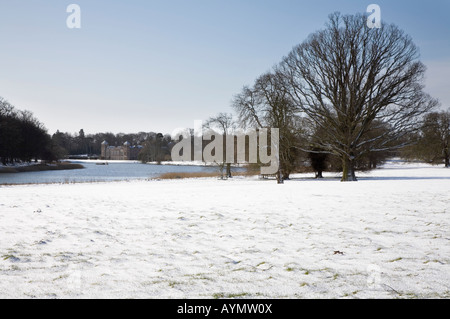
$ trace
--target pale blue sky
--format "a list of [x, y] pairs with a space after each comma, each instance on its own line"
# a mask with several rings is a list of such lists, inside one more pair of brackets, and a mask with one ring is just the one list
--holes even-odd
[[[178, 127], [192, 127], [195, 120], [205, 119], [219, 112], [231, 112], [230, 100], [246, 84], [251, 84], [255, 78], [273, 66], [296, 45], [304, 41], [309, 34], [323, 27], [329, 14], [336, 11], [343, 13], [365, 12], [368, 4], [375, 3], [381, 6], [383, 21], [397, 24], [410, 35], [421, 50], [421, 60], [428, 66], [427, 90], [450, 108], [450, 0], [417, 1], [389, 0], [318, 0], [314, 1], [292, 0], [130, 0], [126, 1], [82, 0], [0, 0], [0, 95], [19, 108], [31, 110], [45, 125], [51, 134], [57, 130], [75, 132], [82, 128], [86, 133], [156, 131], [167, 133]], [[66, 8], [73, 2], [81, 7], [81, 29], [68, 29]]]

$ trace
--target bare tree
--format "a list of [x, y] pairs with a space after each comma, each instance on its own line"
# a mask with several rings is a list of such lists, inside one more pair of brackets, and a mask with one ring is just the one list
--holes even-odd
[[442, 164], [443, 161], [446, 168], [450, 168], [450, 110], [430, 113], [425, 117], [424, 123], [420, 131], [416, 136], [416, 143], [404, 151], [404, 155], [411, 159], [417, 159], [436, 164]]
[[295, 47], [279, 66], [279, 71], [284, 77], [283, 83], [288, 83], [286, 90], [294, 103], [314, 125], [320, 127], [325, 137], [313, 146], [340, 157], [342, 161], [343, 169], [342, 181], [356, 181], [355, 162], [368, 152], [384, 151], [402, 147], [402, 137], [418, 127], [420, 117], [438, 103], [423, 92], [423, 78], [426, 68], [418, 59], [419, 53], [411, 38], [394, 25], [383, 24], [380, 29], [369, 29], [366, 24], [367, 17], [363, 15], [344, 15], [335, 13], [330, 16], [325, 29], [312, 34], [306, 41]]
[[[433, 144], [436, 146], [435, 150], [435, 154], [436, 158], [444, 161], [446, 168], [450, 168], [450, 110], [444, 112], [440, 112], [432, 113], [426, 117], [425, 121], [425, 134], [429, 135], [434, 136], [435, 139]], [[430, 123], [429, 128], [426, 124]]]
[[[226, 136], [232, 134], [236, 128], [236, 124], [234, 120], [232, 115], [228, 113], [219, 113], [218, 115], [211, 117], [204, 123], [204, 127], [208, 129], [214, 130], [218, 129], [220, 132], [223, 139], [226, 140]], [[226, 166], [226, 178], [232, 178], [231, 169], [231, 163], [226, 163], [225, 156], [223, 156], [223, 162], [218, 164], [221, 165], [222, 176], [223, 178], [223, 167]]]
[[253, 87], [245, 86], [240, 94], [235, 96], [233, 102], [233, 107], [236, 111], [238, 115], [240, 123], [245, 127], [249, 126], [259, 128], [278, 128], [280, 133], [280, 140], [278, 150], [271, 150], [279, 152], [279, 164], [280, 170], [277, 178], [280, 183], [284, 179], [288, 179], [295, 166], [295, 161], [297, 157], [298, 148], [296, 146], [297, 141], [296, 138], [298, 132], [297, 119], [298, 121], [297, 110], [291, 98], [283, 88], [287, 85], [282, 82], [284, 78], [277, 72], [270, 72], [264, 74], [257, 78]]

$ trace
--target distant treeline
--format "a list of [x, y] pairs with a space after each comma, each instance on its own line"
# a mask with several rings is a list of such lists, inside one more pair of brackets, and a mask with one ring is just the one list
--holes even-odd
[[77, 157], [82, 156], [90, 158], [96, 158], [101, 156], [101, 145], [103, 141], [107, 141], [110, 146], [120, 146], [127, 142], [133, 145], [142, 145], [142, 150], [138, 158], [144, 162], [170, 160], [170, 155], [169, 148], [171, 143], [171, 139], [170, 135], [163, 135], [162, 133], [148, 132], [131, 133], [131, 134], [120, 133], [116, 134], [112, 133], [104, 133], [86, 134], [82, 128], [78, 133], [71, 133], [58, 131], [52, 135], [52, 140], [57, 149], [58, 158]]
[[57, 157], [52, 140], [45, 127], [35, 118], [31, 112], [18, 110], [4, 99], [0, 97], [0, 162], [4, 165], [17, 162], [30, 162], [39, 159], [49, 161], [55, 160]]
[[81, 156], [91, 158], [101, 157], [101, 143], [106, 140], [110, 146], [122, 146], [126, 141], [134, 145], [142, 145], [142, 150], [139, 155], [139, 160], [144, 162], [170, 160], [170, 148], [173, 144], [170, 135], [152, 132], [143, 132], [127, 134], [121, 133], [107, 133], [85, 134], [83, 128], [77, 133], [65, 133], [58, 131], [52, 135], [48, 135], [46, 127], [30, 112], [19, 110], [0, 96], [0, 162], [4, 165], [22, 162], [29, 162], [41, 160], [51, 162], [72, 157]]

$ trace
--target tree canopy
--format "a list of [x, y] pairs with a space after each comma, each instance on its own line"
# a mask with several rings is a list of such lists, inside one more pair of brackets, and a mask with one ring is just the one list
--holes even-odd
[[17, 162], [29, 162], [40, 159], [45, 160], [55, 160], [55, 150], [50, 137], [47, 133], [46, 127], [35, 118], [31, 112], [18, 110], [6, 100], [0, 97], [0, 160], [3, 165], [10, 164]]

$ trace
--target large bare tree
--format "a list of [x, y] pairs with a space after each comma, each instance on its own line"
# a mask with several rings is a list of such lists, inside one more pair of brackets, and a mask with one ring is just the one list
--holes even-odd
[[401, 147], [404, 135], [418, 128], [419, 118], [438, 103], [423, 91], [423, 79], [426, 67], [419, 60], [419, 52], [412, 39], [396, 26], [391, 24], [384, 24], [378, 29], [367, 28], [367, 17], [361, 14], [355, 15], [342, 15], [336, 12], [330, 16], [325, 29], [314, 33], [303, 43], [295, 47], [279, 66], [278, 72], [284, 76], [283, 83], [287, 83], [286, 91], [296, 106], [314, 126], [319, 127], [324, 137], [313, 146], [336, 155], [342, 159], [343, 171], [342, 181], [356, 181], [354, 168], [356, 161], [368, 152], [384, 151]]

